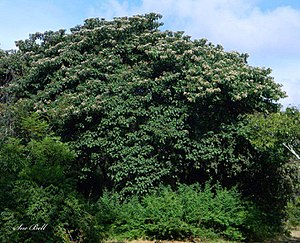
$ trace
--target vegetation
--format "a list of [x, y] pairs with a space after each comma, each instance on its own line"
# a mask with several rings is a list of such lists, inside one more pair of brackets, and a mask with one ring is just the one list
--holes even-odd
[[[221, 46], [216, 46], [204, 40], [192, 40], [181, 32], [160, 31], [159, 15], [151, 13], [146, 15], [120, 18], [109, 21], [102, 19], [87, 19], [83, 25], [72, 28], [70, 34], [63, 30], [32, 34], [29, 39], [17, 42], [18, 51], [0, 51], [0, 174], [1, 241], [6, 242], [98, 242], [105, 238], [124, 239], [147, 238], [154, 239], [221, 238], [233, 240], [265, 240], [283, 233], [288, 214], [287, 205], [299, 192], [299, 129], [300, 111], [290, 108], [282, 113], [277, 101], [286, 95], [270, 75], [271, 70], [247, 65], [247, 55], [234, 52], [225, 52]], [[46, 225], [44, 230], [19, 229], [36, 224]]]
[[[203, 240], [223, 238], [233, 240], [243, 240], [253, 232], [255, 226], [254, 223], [258, 225], [262, 221], [256, 222], [251, 222], [254, 208], [249, 202], [245, 202], [241, 199], [241, 195], [234, 189], [229, 190], [223, 189], [218, 185], [214, 187], [207, 184], [201, 189], [200, 185], [196, 184], [188, 186], [180, 184], [176, 192], [169, 187], [162, 187], [156, 193], [144, 196], [140, 201], [136, 196], [123, 203], [118, 200], [118, 195], [106, 193], [98, 202], [99, 207], [97, 217], [102, 225], [107, 225], [106, 231], [109, 236], [119, 240], [140, 238], [140, 237], [153, 239], [179, 239], [198, 238]], [[255, 220], [260, 220], [257, 216]]]

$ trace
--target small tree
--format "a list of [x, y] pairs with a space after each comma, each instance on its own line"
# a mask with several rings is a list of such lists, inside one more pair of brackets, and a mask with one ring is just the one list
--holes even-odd
[[[245, 126], [246, 136], [254, 147], [260, 151], [267, 153], [278, 165], [278, 167], [285, 167], [286, 171], [281, 175], [290, 179], [290, 183], [292, 184], [293, 191], [296, 192], [299, 190], [300, 174], [299, 175], [300, 169], [299, 165], [300, 159], [300, 112], [295, 108], [287, 108], [286, 111], [282, 112], [267, 114], [260, 114], [258, 113], [253, 115], [247, 116], [247, 125]], [[291, 195], [289, 193], [285, 195]]]

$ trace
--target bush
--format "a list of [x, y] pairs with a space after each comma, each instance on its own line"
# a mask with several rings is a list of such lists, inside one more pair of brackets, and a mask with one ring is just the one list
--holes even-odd
[[105, 194], [98, 202], [99, 211], [97, 217], [99, 224], [104, 224], [107, 230], [107, 237], [118, 239], [135, 239], [139, 238], [162, 239], [185, 239], [193, 237], [202, 238], [224, 238], [234, 240], [243, 240], [244, 236], [241, 230], [246, 220], [247, 212], [243, 202], [235, 189], [230, 190], [222, 189], [220, 186], [212, 187], [207, 184], [202, 191], [198, 184], [190, 186], [184, 185], [180, 185], [178, 190], [174, 191], [169, 187], [162, 187], [155, 193], [145, 196], [140, 199], [133, 197], [129, 200], [121, 203], [117, 195]]
[[243, 239], [243, 236], [240, 230], [244, 224], [247, 216], [247, 212], [244, 204], [240, 197], [239, 193], [234, 189], [230, 190], [222, 189], [219, 185], [212, 187], [207, 184], [206, 185], [202, 192], [194, 185], [193, 187], [183, 186], [180, 187], [180, 195], [183, 201], [183, 205], [185, 205], [185, 221], [190, 224], [200, 227], [211, 228], [216, 232], [226, 238], [236, 240]]

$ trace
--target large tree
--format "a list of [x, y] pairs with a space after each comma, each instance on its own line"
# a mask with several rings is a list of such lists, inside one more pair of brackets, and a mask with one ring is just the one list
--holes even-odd
[[31, 35], [29, 39], [17, 42], [19, 59], [24, 72], [11, 82], [8, 92], [15, 98], [15, 102], [27, 102], [32, 109], [48, 119], [56, 132], [65, 141], [70, 143], [77, 153], [77, 161], [74, 167], [78, 169], [79, 188], [89, 195], [96, 195], [104, 188], [113, 188], [125, 195], [135, 193], [142, 195], [161, 183], [175, 186], [177, 182], [192, 183], [210, 180], [218, 181], [227, 186], [242, 184], [244, 175], [256, 177], [255, 173], [246, 174], [261, 162], [263, 157], [240, 132], [244, 114], [250, 114], [255, 112], [270, 113], [278, 111], [279, 105], [274, 102], [285, 96], [278, 85], [270, 75], [270, 70], [247, 65], [247, 55], [234, 52], [227, 52], [219, 45], [215, 46], [205, 40], [192, 40], [181, 32], [161, 31], [160, 15], [154, 14], [146, 15], [120, 18], [109, 21], [102, 19], [87, 19], [83, 25], [72, 28], [70, 34], [63, 30], [55, 32], [50, 31]]

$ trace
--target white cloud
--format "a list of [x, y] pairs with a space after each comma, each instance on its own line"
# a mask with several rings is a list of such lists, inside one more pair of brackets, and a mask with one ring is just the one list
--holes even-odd
[[163, 0], [159, 1], [147, 0], [143, 0], [141, 6], [130, 7], [129, 1], [109, 0], [101, 3], [101, 7], [97, 10], [97, 5], [93, 11], [93, 15], [99, 15], [107, 17], [130, 15], [139, 13], [156, 12], [160, 13], [164, 16], [163, 20], [168, 28], [175, 30], [183, 30], [194, 38], [206, 38], [215, 43], [220, 43], [228, 50], [237, 50], [243, 52], [254, 53], [260, 55], [265, 52], [270, 56], [300, 56], [300, 11], [289, 7], [280, 7], [271, 11], [264, 12], [254, 5], [255, 1], [245, 0], [212, 0], [208, 1], [204, 0]]
[[300, 45], [299, 41], [300, 35], [300, 11], [295, 10], [290, 7], [281, 7], [271, 11], [263, 12], [250, 1], [234, 0], [214, 0], [206, 1], [184, 0], [168, 0], [159, 2], [148, 0], [144, 0], [141, 8], [145, 12], [154, 11], [158, 11], [164, 15], [166, 24], [175, 28], [183, 29], [195, 38], [200, 38], [205, 37], [215, 43], [221, 42], [226, 49], [237, 49], [248, 52], [265, 51], [276, 55], [280, 54], [300, 54]]

